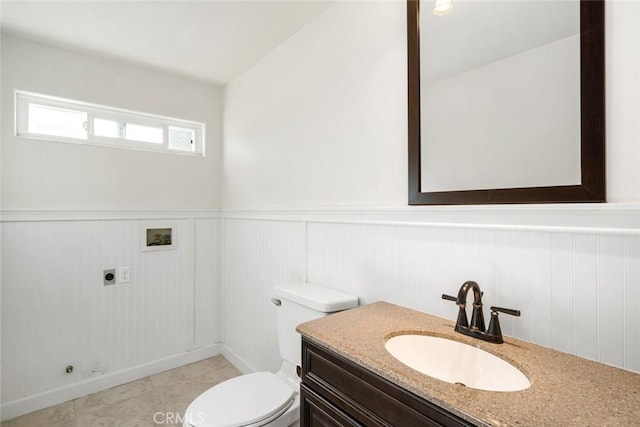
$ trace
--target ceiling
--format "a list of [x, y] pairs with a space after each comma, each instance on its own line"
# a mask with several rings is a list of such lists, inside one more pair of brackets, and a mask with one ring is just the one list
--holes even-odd
[[286, 1], [266, 0], [220, 0], [198, 1], [183, 0], [93, 1], [89, 0], [57, 1], [2, 0], [0, 17], [3, 32], [73, 48], [146, 64], [216, 84], [224, 85], [258, 62], [270, 51], [325, 10], [333, 2], [328, 0], [290, 0]]

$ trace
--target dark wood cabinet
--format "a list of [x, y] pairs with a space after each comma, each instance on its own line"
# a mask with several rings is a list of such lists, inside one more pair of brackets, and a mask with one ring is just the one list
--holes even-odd
[[301, 424], [305, 426], [316, 427], [345, 426], [359, 426], [361, 425], [328, 401], [324, 399], [310, 389], [303, 383], [300, 390], [301, 396], [303, 418]]
[[301, 427], [368, 426], [399, 426], [404, 427], [421, 426], [472, 426], [473, 424], [371, 372], [350, 360], [303, 337], [302, 346], [301, 422]]

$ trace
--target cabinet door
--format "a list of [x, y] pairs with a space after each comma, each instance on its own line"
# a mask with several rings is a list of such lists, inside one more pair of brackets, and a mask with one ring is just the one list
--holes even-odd
[[332, 404], [315, 393], [304, 384], [301, 384], [300, 392], [301, 404], [301, 426], [308, 427], [358, 427], [362, 426]]
[[[437, 427], [441, 426], [454, 427], [468, 427], [474, 425], [439, 406], [420, 397], [368, 370], [351, 360], [304, 338], [302, 344], [303, 355], [302, 380], [307, 391], [312, 393], [349, 419], [352, 423], [322, 424], [318, 425], [363, 425], [370, 427]], [[305, 427], [312, 424], [301, 424]]]

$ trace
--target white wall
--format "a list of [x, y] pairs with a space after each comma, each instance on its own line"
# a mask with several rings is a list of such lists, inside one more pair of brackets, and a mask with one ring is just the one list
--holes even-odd
[[[3, 286], [2, 271], [2, 227], [0, 227], [0, 311], [2, 308], [2, 290]], [[2, 69], [2, 57], [0, 54], [0, 97], [1, 93]], [[2, 340], [0, 335], [0, 368], [2, 363]], [[0, 181], [0, 210], [2, 207], [2, 186]], [[0, 385], [0, 402], [2, 402], [4, 397], [3, 396], [1, 384]], [[3, 37], [0, 32], [0, 52], [1, 52], [3, 41]], [[0, 179], [2, 173], [1, 150], [0, 152]], [[0, 104], [0, 120], [1, 120], [3, 109], [1, 101]], [[2, 329], [2, 321], [1, 310], [0, 313], [0, 334]], [[0, 19], [2, 16], [2, 9], [0, 6]], [[1, 133], [1, 127], [0, 130]]]
[[[3, 34], [2, 53], [2, 186], [3, 208], [9, 210], [173, 209], [215, 208], [219, 206], [219, 188], [221, 133], [221, 94], [219, 88], [164, 72], [50, 46]], [[138, 111], [203, 122], [206, 126], [206, 157], [202, 158], [17, 138], [13, 136], [13, 92], [18, 89]]]
[[[640, 358], [636, 345], [640, 323], [635, 305], [640, 291], [640, 214], [639, 101], [638, 66], [640, 3], [607, 1], [607, 172], [609, 201], [631, 203], [576, 208], [572, 207], [406, 207], [406, 19], [404, 2], [338, 2], [226, 88], [225, 95], [223, 213], [224, 326], [226, 341], [239, 358], [257, 369], [277, 369], [275, 319], [267, 297], [280, 280], [296, 278], [355, 293], [367, 302], [383, 299], [455, 320], [455, 307], [439, 298], [441, 293], [455, 293], [464, 280], [477, 280], [485, 291], [485, 302], [523, 310], [521, 319], [503, 318], [505, 334], [639, 372]], [[383, 219], [373, 206], [394, 206]], [[620, 214], [625, 217], [623, 228], [616, 226]]]
[[[225, 93], [223, 206], [229, 208], [311, 207], [322, 206], [401, 206], [407, 204], [406, 15], [404, 2], [339, 2], [268, 55], [265, 59], [227, 86]], [[640, 84], [637, 77], [640, 71], [640, 30], [636, 24], [640, 18], [640, 3], [632, 1], [612, 1], [606, 3], [607, 140], [607, 189], [609, 202], [640, 202], [640, 119]]]
[[440, 299], [443, 293], [455, 295], [465, 280], [477, 280], [484, 292], [483, 301], [486, 306], [494, 305], [522, 310], [519, 318], [501, 315], [503, 334], [640, 373], [640, 348], [637, 344], [640, 331], [640, 312], [636, 309], [640, 294], [640, 234], [589, 232], [535, 230], [516, 227], [446, 227], [435, 225], [400, 224], [393, 219], [387, 223], [370, 223], [365, 209], [359, 216], [336, 221], [330, 213], [324, 219], [299, 213], [299, 217], [287, 221], [287, 213], [270, 214], [271, 220], [252, 212], [227, 213], [232, 217], [222, 220], [225, 243], [224, 272], [224, 319], [226, 343], [238, 356], [255, 369], [277, 370], [279, 366], [274, 311], [269, 299], [275, 285], [286, 280], [305, 280], [360, 296], [362, 304], [383, 300], [443, 317], [454, 322], [457, 316], [456, 304]]
[[[96, 368], [106, 375], [133, 369], [166, 358], [174, 357], [221, 342], [221, 308], [218, 253], [219, 221], [215, 216], [186, 215], [151, 220], [122, 217], [118, 219], [52, 220], [5, 220], [2, 224], [2, 384], [3, 408], [14, 415], [20, 399], [80, 383]], [[168, 225], [174, 227], [175, 250], [144, 252], [140, 250], [143, 227], [163, 227]], [[103, 270], [126, 266], [131, 268], [131, 283], [103, 286]], [[65, 374], [66, 365], [74, 365], [73, 374]]]
[[270, 370], [275, 371], [280, 367], [281, 359], [275, 334], [275, 308], [271, 301], [275, 284], [305, 280], [305, 223], [296, 221], [265, 223], [261, 221], [253, 222], [229, 219], [224, 221], [223, 272], [223, 283], [226, 283], [223, 306], [224, 342], [228, 347], [242, 362], [240, 366], [246, 365], [253, 370]]
[[[2, 35], [2, 225], [2, 284], [1, 329], [2, 415], [4, 419], [125, 382], [220, 352], [222, 303], [219, 276], [219, 183], [221, 155], [221, 88], [160, 71]], [[202, 158], [16, 138], [13, 134], [13, 89], [19, 89], [206, 123], [206, 158]], [[141, 252], [142, 226], [162, 227], [171, 224], [177, 227], [175, 251]], [[132, 283], [104, 287], [102, 281], [103, 269], [131, 266]], [[85, 382], [88, 372], [95, 369], [105, 373]], [[67, 364], [75, 366], [72, 374], [65, 374]]]
[[616, 0], [605, 2], [606, 50], [606, 92], [607, 181], [608, 201], [640, 201], [640, 145], [636, 142], [640, 140], [640, 78], [640, 28], [637, 24], [640, 20], [640, 2], [632, 0]]
[[224, 181], [223, 206], [231, 208], [324, 206], [345, 205], [406, 205], [406, 140], [406, 98], [405, 5], [401, 2], [339, 2], [268, 55], [265, 59], [227, 86], [225, 93], [224, 134]]
[[[578, 214], [558, 210], [568, 225], [588, 217], [606, 230], [567, 229], [525, 230], [467, 226], [462, 230], [432, 223], [427, 226], [371, 223], [372, 210], [345, 212], [351, 220], [323, 221], [304, 211], [294, 212], [295, 219], [260, 218], [252, 208], [406, 205], [406, 88], [405, 11], [403, 2], [345, 2], [334, 5], [226, 89], [224, 207], [248, 209], [246, 217], [227, 211], [220, 230], [215, 219], [188, 215], [174, 219], [187, 230], [174, 254], [150, 254], [138, 252], [137, 225], [149, 218], [84, 218], [80, 213], [67, 220], [5, 220], [2, 227], [3, 249], [2, 365], [4, 402], [80, 379], [59, 374], [72, 358], [81, 371], [99, 362], [111, 369], [121, 369], [211, 342], [222, 337], [236, 357], [255, 369], [277, 369], [278, 359], [273, 311], [269, 298], [274, 285], [286, 280], [307, 280], [356, 293], [367, 303], [381, 298], [453, 319], [456, 309], [438, 297], [441, 292], [455, 292], [462, 280], [477, 279], [486, 291], [486, 302], [523, 309], [521, 319], [504, 319], [504, 333], [638, 371], [637, 337], [640, 323], [635, 305], [640, 287], [640, 247], [637, 234], [623, 230], [608, 234], [606, 227], [616, 207]], [[26, 145], [6, 136], [3, 124], [3, 184], [5, 208], [53, 210], [208, 208], [216, 206], [217, 163], [207, 166], [154, 154], [153, 160], [144, 153], [42, 142]], [[610, 200], [639, 202], [638, 157], [638, 57], [632, 55], [640, 37], [640, 7], [632, 3], [608, 2], [608, 148]], [[28, 61], [10, 46], [22, 45], [38, 59], [39, 77], [31, 67], [11, 79], [28, 78], [38, 87], [23, 89], [46, 92], [53, 87], [67, 88], [56, 65], [86, 64], [83, 74], [70, 69], [68, 91], [57, 95], [77, 98], [83, 84], [96, 90], [94, 102], [130, 108], [181, 116], [165, 98], [143, 95], [160, 89], [145, 84], [175, 78], [93, 57], [87, 65], [86, 57], [14, 39], [2, 52], [12, 52], [18, 64]], [[133, 266], [133, 287], [103, 288], [99, 281], [101, 269], [124, 264]], [[155, 185], [137, 184], [140, 176], [130, 173], [129, 165], [140, 167], [159, 182], [175, 182], [174, 199], [161, 198]], [[186, 181], [204, 181], [192, 194], [177, 194], [184, 181], [161, 168], [170, 166], [187, 175]], [[115, 84], [138, 95], [132, 98], [104, 89], [96, 81]], [[476, 208], [462, 212], [468, 221], [492, 222]], [[438, 218], [457, 214], [436, 208], [413, 211]], [[222, 255], [223, 309], [220, 305], [217, 260]], [[523, 213], [527, 222], [545, 221], [544, 212]], [[631, 209], [629, 224], [638, 230], [638, 218]], [[57, 176], [52, 172], [64, 166], [72, 169]], [[200, 84], [183, 82], [199, 94]], [[215, 252], [221, 237], [223, 251]], [[3, 111], [8, 97], [3, 93]], [[195, 317], [187, 317], [195, 306]]]

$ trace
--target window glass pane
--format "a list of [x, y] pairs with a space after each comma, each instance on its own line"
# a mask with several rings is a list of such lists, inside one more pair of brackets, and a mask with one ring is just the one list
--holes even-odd
[[154, 127], [125, 123], [125, 138], [131, 140], [154, 143], [163, 144], [163, 132], [162, 128], [158, 128]]
[[87, 139], [87, 132], [85, 128], [87, 119], [87, 113], [54, 107], [35, 104], [30, 103], [28, 107], [28, 133], [76, 138], [83, 139]]
[[94, 135], [103, 137], [120, 138], [122, 137], [121, 132], [121, 123], [116, 121], [96, 118], [93, 123], [93, 131]]
[[195, 131], [192, 129], [177, 127], [169, 126], [169, 148], [173, 149], [186, 151], [193, 152], [195, 151]]
[[137, 113], [122, 109], [27, 92], [15, 91], [16, 114], [15, 135], [24, 138], [44, 138], [52, 141], [82, 143], [138, 150], [169, 151], [176, 154], [204, 155], [204, 125], [200, 123], [143, 113]]

